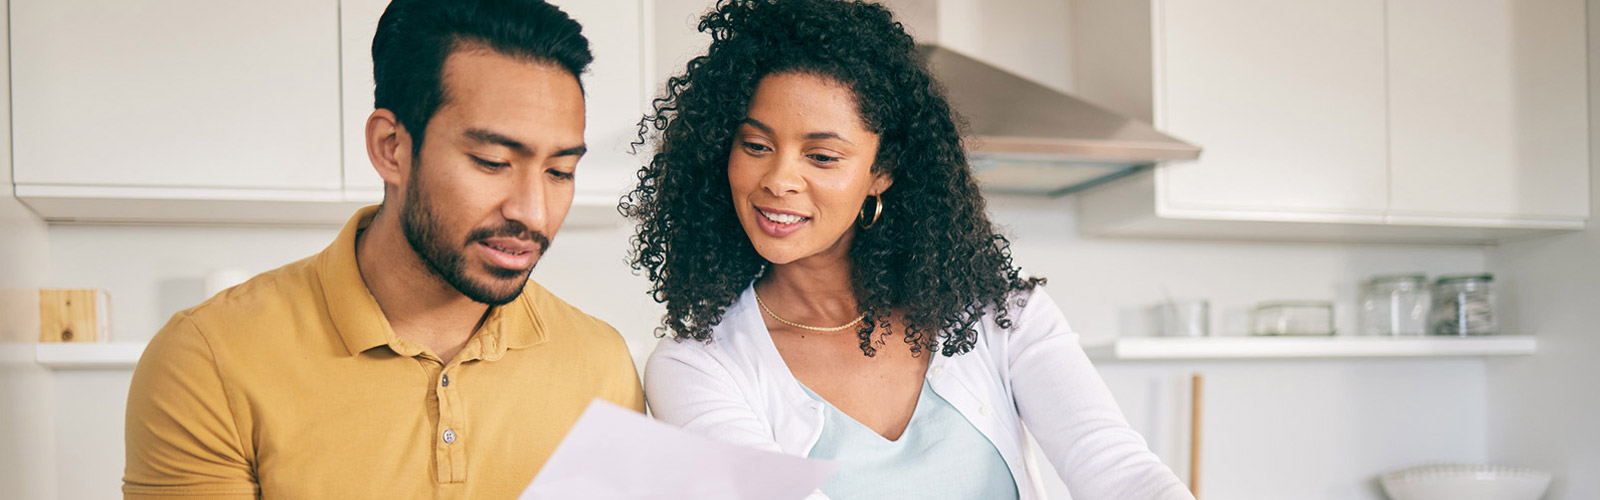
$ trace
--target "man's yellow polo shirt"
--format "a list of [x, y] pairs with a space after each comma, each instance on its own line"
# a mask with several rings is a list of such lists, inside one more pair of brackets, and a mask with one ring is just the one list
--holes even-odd
[[447, 365], [418, 344], [397, 337], [363, 282], [356, 264], [356, 234], [371, 222], [376, 206], [358, 211], [331, 246], [317, 255], [258, 276], [172, 318], [150, 342], [134, 374], [127, 408], [125, 498], [414, 499], [512, 499], [528, 484], [592, 398], [600, 398], [643, 412], [644, 404], [639, 379], [623, 340], [612, 327], [568, 305], [531, 280], [517, 300], [493, 309], [462, 351]]

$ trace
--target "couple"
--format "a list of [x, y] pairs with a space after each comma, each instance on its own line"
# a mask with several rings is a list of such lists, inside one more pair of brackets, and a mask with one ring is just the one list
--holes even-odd
[[133, 378], [127, 416], [126, 498], [513, 498], [530, 481], [587, 404], [597, 397], [643, 412], [647, 394], [655, 418], [719, 440], [844, 464], [815, 496], [839, 499], [1040, 499], [1024, 424], [1079, 500], [1192, 498], [1127, 425], [1039, 279], [1022, 276], [985, 215], [952, 113], [904, 30], [881, 5], [835, 0], [723, 0], [699, 25], [714, 38], [708, 52], [671, 81], [642, 128], [657, 147], [622, 209], [638, 223], [633, 264], [653, 281], [652, 295], [667, 306], [663, 339], [650, 359], [642, 388], [620, 335], [527, 279], [567, 213], [583, 145], [584, 97], [579, 77], [592, 59], [579, 24], [539, 0], [397, 0], [383, 13], [373, 44], [376, 104], [365, 131], [370, 160], [387, 185], [383, 205], [360, 210], [324, 252], [262, 275], [177, 315], [152, 340]]

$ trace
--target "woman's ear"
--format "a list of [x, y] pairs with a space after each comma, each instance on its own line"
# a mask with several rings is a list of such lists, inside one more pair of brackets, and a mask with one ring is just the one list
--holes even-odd
[[878, 196], [889, 188], [893, 183], [893, 177], [886, 171], [880, 171], [876, 176], [868, 193], [874, 196]]
[[392, 111], [385, 109], [376, 109], [369, 117], [366, 123], [365, 133], [366, 145], [370, 160], [375, 170], [387, 186], [403, 187], [411, 170], [412, 137], [398, 121], [396, 116]]

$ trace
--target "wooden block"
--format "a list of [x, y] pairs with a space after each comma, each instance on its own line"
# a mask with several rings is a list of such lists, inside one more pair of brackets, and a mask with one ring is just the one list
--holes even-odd
[[98, 291], [94, 289], [40, 289], [40, 342], [95, 342], [99, 340], [100, 332]]

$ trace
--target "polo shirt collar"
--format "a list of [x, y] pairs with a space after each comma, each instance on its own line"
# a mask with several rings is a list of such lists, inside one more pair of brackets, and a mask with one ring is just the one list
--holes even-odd
[[[420, 353], [421, 346], [397, 337], [361, 276], [356, 257], [356, 242], [358, 234], [370, 225], [378, 212], [379, 206], [369, 206], [358, 210], [346, 224], [333, 243], [318, 256], [317, 269], [329, 317], [352, 357], [375, 347], [388, 345], [400, 355], [414, 356]], [[508, 349], [520, 349], [547, 342], [546, 329], [536, 313], [531, 295], [543, 291], [542, 287], [530, 284], [516, 300], [503, 306], [493, 307], [474, 337], [457, 357], [492, 361], [500, 359]]]
[[[534, 287], [525, 287], [523, 292], [516, 300], [503, 306], [493, 307], [473, 339], [462, 353], [464, 357], [495, 361], [504, 356], [508, 349], [520, 349], [544, 343], [547, 339], [546, 331], [542, 322], [535, 313], [529, 295], [534, 291]], [[474, 352], [474, 342], [477, 346]]]

